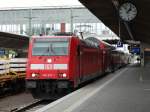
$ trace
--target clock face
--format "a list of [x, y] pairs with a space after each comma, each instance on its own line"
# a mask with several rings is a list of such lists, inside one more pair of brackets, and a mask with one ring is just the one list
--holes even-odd
[[137, 10], [135, 6], [136, 5], [134, 5], [131, 3], [125, 3], [122, 5], [121, 6], [119, 10], [119, 15], [122, 20], [126, 21], [130, 21], [134, 19], [135, 18], [137, 14]]

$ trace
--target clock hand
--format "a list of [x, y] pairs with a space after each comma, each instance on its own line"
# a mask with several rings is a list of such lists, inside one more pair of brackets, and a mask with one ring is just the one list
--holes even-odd
[[130, 3], [130, 8], [127, 10], [127, 14], [128, 13], [132, 10], [131, 5]]

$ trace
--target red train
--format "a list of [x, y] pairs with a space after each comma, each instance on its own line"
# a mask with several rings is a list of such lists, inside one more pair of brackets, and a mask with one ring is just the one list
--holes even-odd
[[119, 52], [114, 50], [114, 49], [115, 48], [108, 44], [93, 37], [92, 37], [85, 39], [80, 39], [76, 36], [41, 36], [37, 37], [33, 37], [30, 43], [29, 47], [28, 58], [26, 81], [27, 88], [31, 91], [32, 95], [36, 98], [49, 98], [53, 97], [54, 98], [60, 95], [62, 91], [66, 91], [71, 88], [75, 88], [79, 86], [80, 84], [97, 77], [105, 73], [106, 72], [111, 72], [125, 64], [120, 58], [118, 59], [119, 55], [121, 57], [121, 56]]

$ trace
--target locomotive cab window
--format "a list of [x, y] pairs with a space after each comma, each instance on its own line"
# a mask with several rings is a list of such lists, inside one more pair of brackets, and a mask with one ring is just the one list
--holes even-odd
[[68, 44], [69, 44], [68, 40], [64, 39], [60, 38], [62, 39], [56, 38], [57, 39], [52, 38], [50, 39], [35, 39], [35, 41], [33, 43], [32, 55], [35, 56], [63, 56], [68, 55]]

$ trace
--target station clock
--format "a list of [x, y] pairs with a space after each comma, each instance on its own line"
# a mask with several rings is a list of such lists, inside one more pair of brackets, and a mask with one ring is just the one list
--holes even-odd
[[119, 9], [119, 14], [120, 18], [124, 21], [127, 21], [128, 22], [133, 20], [133, 18], [134, 20], [137, 15], [137, 9], [135, 5], [129, 2], [125, 2], [127, 3], [122, 4]]

